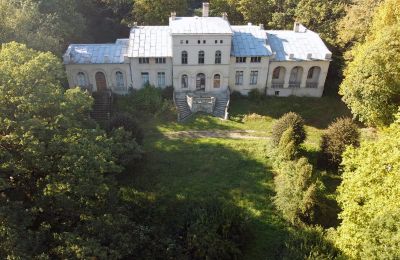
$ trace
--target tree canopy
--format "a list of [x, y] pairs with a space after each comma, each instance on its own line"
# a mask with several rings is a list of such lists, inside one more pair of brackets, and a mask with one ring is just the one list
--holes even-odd
[[340, 87], [340, 93], [343, 97], [344, 102], [348, 105], [354, 115], [358, 117], [361, 121], [371, 125], [387, 125], [394, 121], [393, 115], [397, 110], [400, 104], [400, 44], [398, 40], [400, 36], [400, 24], [398, 20], [400, 15], [395, 13], [400, 4], [400, 0], [388, 0], [379, 8], [372, 25], [372, 29], [364, 43], [356, 46], [352, 53], [354, 59], [348, 63], [345, 73], [345, 78]]
[[336, 240], [338, 247], [349, 256], [356, 259], [394, 259], [400, 257], [400, 239], [399, 235], [400, 225], [400, 203], [399, 199], [400, 193], [398, 187], [400, 180], [400, 113], [397, 113], [397, 121], [388, 129], [380, 133], [378, 140], [366, 141], [362, 142], [359, 149], [351, 147], [344, 153], [343, 164], [344, 170], [342, 183], [338, 189], [338, 200], [343, 210], [340, 216], [342, 223], [338, 230], [338, 236]]
[[140, 156], [140, 148], [127, 132], [118, 128], [109, 136], [88, 119], [88, 115], [93, 99], [79, 89], [63, 90], [60, 86], [60, 79], [63, 75], [61, 63], [53, 54], [34, 51], [16, 43], [3, 44], [0, 50], [0, 220], [0, 257], [26, 258], [37, 257], [86, 258], [92, 256], [99, 256], [117, 258], [128, 255], [135, 249], [136, 242], [141, 235], [141, 227], [134, 224], [120, 208], [118, 191], [112, 175], [121, 172], [124, 163]]

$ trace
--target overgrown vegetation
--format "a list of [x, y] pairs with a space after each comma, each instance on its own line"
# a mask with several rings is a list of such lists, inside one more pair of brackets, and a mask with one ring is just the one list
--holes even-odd
[[353, 146], [357, 147], [359, 144], [360, 134], [357, 125], [354, 124], [350, 118], [339, 118], [331, 124], [325, 132], [322, 137], [321, 147], [322, 155], [320, 163], [329, 164], [335, 167], [338, 167], [342, 160], [342, 155], [345, 150], [347, 146]]

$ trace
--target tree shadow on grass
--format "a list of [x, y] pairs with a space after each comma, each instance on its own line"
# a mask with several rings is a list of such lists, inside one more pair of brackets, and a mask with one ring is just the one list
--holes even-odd
[[335, 119], [339, 117], [351, 117], [350, 111], [342, 101], [338, 97], [326, 96], [319, 98], [289, 96], [291, 97], [265, 97], [260, 101], [254, 101], [244, 98], [236, 99], [231, 102], [230, 110], [229, 111], [231, 116], [236, 117], [254, 113], [276, 119], [280, 118], [284, 114], [288, 112], [295, 112], [301, 115], [304, 119], [307, 125], [320, 129], [324, 129]]
[[[244, 246], [244, 259], [280, 259], [282, 255], [290, 254], [287, 241], [294, 236], [297, 230], [293, 229], [282, 219], [272, 203], [272, 197], [274, 196], [273, 175], [264, 154], [265, 145], [261, 145], [257, 140], [246, 140], [194, 139], [172, 140], [155, 138], [146, 140], [145, 148], [148, 152], [144, 161], [120, 175], [120, 183], [124, 186], [132, 187], [142, 193], [147, 194], [154, 201], [162, 201], [167, 209], [178, 202], [183, 204], [213, 198], [222, 200], [230, 206], [243, 210], [249, 221], [249, 227], [253, 237]], [[169, 216], [171, 222], [183, 216]]]

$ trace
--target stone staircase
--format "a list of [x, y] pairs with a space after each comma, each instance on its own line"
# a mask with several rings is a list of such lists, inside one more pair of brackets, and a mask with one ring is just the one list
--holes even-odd
[[192, 113], [189, 106], [187, 102], [186, 95], [178, 95], [174, 94], [174, 101], [177, 109], [178, 115], [178, 121], [180, 122], [185, 120], [191, 116], [192, 114]]
[[214, 116], [217, 117], [224, 119], [224, 120], [228, 119], [228, 110], [230, 99], [229, 95], [224, 96], [226, 97], [220, 96], [217, 97], [213, 113]]
[[111, 117], [112, 99], [112, 95], [111, 91], [102, 91], [100, 92], [93, 92], [92, 95], [94, 99], [93, 109], [92, 110], [91, 114], [91, 118], [98, 122], [100, 124], [104, 124], [107, 126], [109, 122]]
[[[210, 94], [210, 96], [214, 96], [216, 98], [215, 105], [212, 115], [216, 117], [218, 117], [222, 119], [228, 119], [228, 112], [227, 112], [229, 107], [230, 97], [229, 92], [225, 93], [213, 94]], [[185, 93], [174, 93], [174, 101], [177, 109], [178, 115], [178, 121], [181, 122], [186, 120], [187, 119], [193, 114], [188, 104], [187, 98]]]

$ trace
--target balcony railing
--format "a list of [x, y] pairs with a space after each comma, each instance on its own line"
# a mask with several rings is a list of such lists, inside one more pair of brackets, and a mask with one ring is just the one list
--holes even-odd
[[306, 88], [318, 88], [318, 82], [307, 82], [306, 84]]
[[300, 88], [300, 82], [290, 82], [289, 84], [289, 88]]
[[272, 83], [272, 88], [274, 89], [283, 88], [284, 87], [284, 83]]

